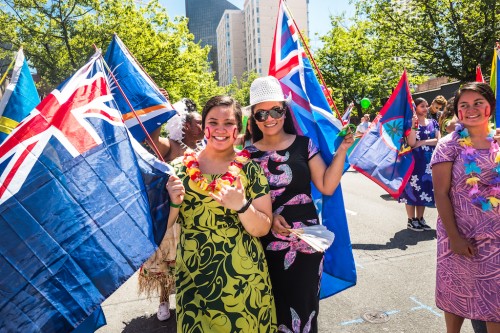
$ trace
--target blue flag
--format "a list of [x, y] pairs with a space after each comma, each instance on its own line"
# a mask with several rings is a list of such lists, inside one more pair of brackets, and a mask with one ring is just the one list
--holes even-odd
[[71, 78], [45, 98], [0, 146], [0, 257], [0, 332], [71, 332], [88, 332], [97, 327], [100, 320], [100, 304], [136, 271], [147, 258], [153, 254], [166, 229], [168, 213], [168, 197], [165, 188], [167, 166], [133, 149], [139, 144], [130, 136], [113, 99], [100, 54], [96, 55]]
[[22, 47], [17, 54], [10, 82], [0, 102], [0, 144], [4, 141], [7, 136], [40, 102], [36, 87], [24, 56]]
[[145, 72], [117, 35], [114, 35], [104, 57], [118, 83], [132, 106], [135, 114], [116, 85], [112, 80], [113, 90], [113, 95], [127, 127], [137, 141], [141, 142], [145, 140], [146, 135], [136, 116], [137, 115], [149, 134], [169, 119], [176, 113], [170, 103], [161, 93], [156, 85]]
[[403, 191], [412, 173], [414, 166], [414, 158], [411, 149], [405, 144], [405, 139], [410, 130], [414, 109], [406, 72], [404, 71], [396, 88], [388, 100], [349, 156], [352, 167], [379, 185], [393, 197], [398, 198]]
[[[279, 80], [285, 95], [291, 95], [291, 109], [297, 131], [302, 135], [309, 137], [319, 148], [323, 159], [328, 165], [332, 161], [336, 148], [344, 138], [338, 136], [343, 124], [332, 114], [331, 109], [299, 40], [297, 29], [283, 1], [281, 1], [272, 51], [269, 75], [274, 76]], [[313, 196], [318, 212], [323, 224], [336, 235], [333, 245], [326, 251], [321, 284], [320, 297], [325, 298], [335, 294], [356, 284], [356, 272], [340, 183], [333, 196], [322, 195], [313, 185]]]

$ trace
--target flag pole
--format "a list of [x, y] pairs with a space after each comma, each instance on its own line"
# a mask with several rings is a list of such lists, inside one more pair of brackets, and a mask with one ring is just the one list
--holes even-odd
[[[122, 89], [116, 78], [107, 64], [102, 55], [100, 52], [100, 56], [102, 60], [104, 65], [108, 71], [111, 77], [115, 83], [124, 99], [134, 115], [138, 121], [138, 122], [145, 134], [149, 145], [150, 143], [155, 153], [161, 161], [165, 162], [164, 158], [163, 157], [154, 143], [152, 139], [136, 112], [126, 95]], [[94, 47], [97, 51], [98, 49], [94, 43]]]
[[326, 83], [322, 75], [306, 42], [292, 14], [288, 8], [288, 7], [285, 0], [280, 0], [283, 2], [285, 10], [292, 20], [295, 27], [299, 34], [301, 40], [308, 54], [309, 58], [312, 62], [315, 69], [327, 93], [327, 98], [329, 98], [332, 102], [334, 109], [338, 119], [342, 122], [342, 120], [341, 116], [331, 95], [329, 89], [328, 91]]
[[17, 57], [17, 52], [10, 64], [7, 68], [4, 74], [0, 80], [0, 86], [2, 85], [8, 74], [10, 70], [14, 64]]

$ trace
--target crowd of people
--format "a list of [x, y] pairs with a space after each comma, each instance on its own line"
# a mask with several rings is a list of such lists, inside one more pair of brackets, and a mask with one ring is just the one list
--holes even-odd
[[[142, 268], [140, 276], [146, 291], [157, 290], [160, 295], [159, 320], [168, 319], [168, 295], [174, 292], [175, 280], [177, 331], [318, 332], [319, 294], [323, 256], [297, 237], [293, 230], [320, 223], [311, 195], [311, 182], [322, 194], [332, 194], [340, 183], [348, 148], [370, 128], [370, 114], [365, 114], [355, 133], [348, 132], [339, 147], [331, 164], [326, 166], [312, 140], [296, 133], [288, 105], [278, 80], [269, 76], [256, 79], [251, 85], [249, 121], [242, 138], [242, 112], [239, 103], [229, 96], [215, 96], [206, 103], [200, 115], [190, 101], [184, 100], [179, 124], [168, 127], [169, 138], [162, 138], [158, 129], [152, 136], [153, 142], [164, 157], [176, 170], [167, 183], [171, 209], [167, 234], [157, 252]], [[489, 333], [500, 331], [499, 279], [500, 273], [499, 227], [500, 161], [500, 129], [492, 130], [491, 117], [495, 109], [495, 97], [490, 87], [482, 83], [465, 84], [450, 101], [438, 95], [429, 106], [424, 98], [416, 98], [412, 127], [406, 139], [415, 157], [414, 171], [399, 200], [406, 208], [408, 229], [414, 231], [431, 230], [424, 217], [425, 207], [437, 207], [439, 218], [437, 222], [438, 245], [436, 303], [445, 313], [447, 333], [459, 332], [465, 317], [486, 326]], [[235, 148], [239, 143], [246, 147], [241, 151]]]

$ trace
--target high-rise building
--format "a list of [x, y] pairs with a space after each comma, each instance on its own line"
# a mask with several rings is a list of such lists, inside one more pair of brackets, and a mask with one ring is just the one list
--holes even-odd
[[[226, 11], [220, 21], [217, 32], [218, 45], [225, 50], [219, 50], [218, 57], [219, 79], [219, 85], [225, 86], [229, 84], [235, 76], [239, 78], [244, 71], [253, 71], [261, 75], [267, 75], [269, 68], [279, 6], [279, 0], [245, 0], [243, 11]], [[308, 36], [308, 0], [287, 0], [287, 5], [294, 17], [299, 28], [304, 36]], [[243, 36], [242, 33], [242, 23], [243, 25]]]
[[226, 9], [231, 9], [238, 10], [237, 7], [228, 1], [224, 0], [185, 0], [186, 16], [188, 19], [188, 27], [191, 33], [193, 33], [196, 42], [201, 41], [201, 46], [209, 45], [211, 49], [208, 60], [212, 62], [212, 69], [217, 72], [218, 61], [217, 58], [217, 43], [216, 30], [223, 14]]
[[217, 28], [218, 73], [219, 83], [220, 86], [225, 86], [231, 83], [234, 77], [240, 78], [246, 69], [245, 38], [245, 27], [244, 12], [240, 10], [226, 10], [221, 19]]

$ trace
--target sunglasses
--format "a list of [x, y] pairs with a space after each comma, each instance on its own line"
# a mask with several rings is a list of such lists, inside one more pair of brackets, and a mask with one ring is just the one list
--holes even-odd
[[257, 110], [253, 115], [254, 119], [259, 122], [263, 122], [267, 120], [269, 116], [270, 116], [275, 119], [280, 119], [285, 114], [286, 108], [274, 107], [269, 110]]

